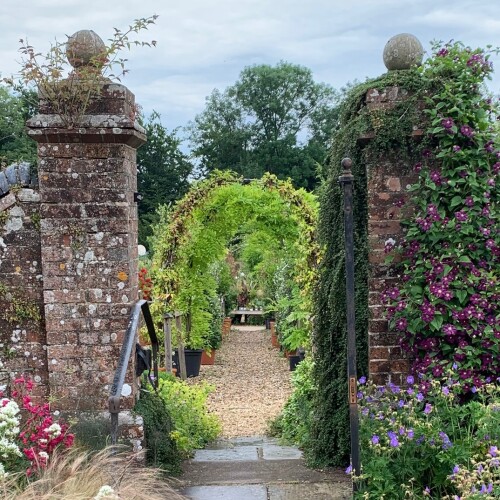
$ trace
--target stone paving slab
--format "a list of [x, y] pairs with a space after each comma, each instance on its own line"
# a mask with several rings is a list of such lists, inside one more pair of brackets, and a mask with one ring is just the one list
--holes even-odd
[[337, 483], [303, 483], [299, 484], [295, 483], [291, 484], [271, 485], [267, 486], [268, 494], [267, 500], [350, 500], [352, 497], [352, 490], [350, 486]]
[[253, 446], [240, 446], [232, 448], [198, 450], [192, 460], [194, 462], [232, 461], [249, 461], [258, 460], [258, 456], [257, 447]]
[[349, 478], [340, 469], [324, 471], [310, 469], [305, 466], [302, 460], [293, 459], [288, 460], [222, 461], [214, 461], [196, 462], [192, 460], [183, 464], [183, 471], [182, 480], [185, 486], [247, 484], [271, 484], [289, 482], [309, 482], [314, 483], [325, 482], [342, 483], [349, 482]]
[[214, 442], [207, 446], [204, 450], [215, 450], [231, 448], [239, 447], [244, 446], [253, 446], [257, 447], [265, 444], [268, 445], [278, 445], [278, 440], [274, 438], [270, 438], [262, 436], [252, 436], [250, 437], [240, 437], [228, 439], [221, 439]]
[[188, 488], [182, 492], [185, 496], [191, 500], [268, 500], [267, 488], [263, 485], [241, 485], [239, 486], [200, 486]]
[[261, 448], [262, 448], [262, 458], [265, 460], [271, 460], [294, 459], [302, 459], [302, 452], [295, 447], [274, 445], [272, 444], [263, 444]]
[[352, 498], [350, 478], [340, 469], [315, 470], [306, 467], [300, 450], [294, 447], [282, 446], [274, 439], [263, 437], [249, 437], [217, 441], [205, 449], [197, 451], [194, 458], [183, 463], [183, 475], [180, 486], [182, 493], [192, 500], [346, 500]]

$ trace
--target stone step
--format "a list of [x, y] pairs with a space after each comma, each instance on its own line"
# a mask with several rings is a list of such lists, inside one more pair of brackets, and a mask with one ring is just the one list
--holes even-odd
[[351, 489], [345, 486], [331, 483], [283, 483], [285, 484], [265, 485], [260, 484], [254, 485], [196, 486], [185, 489], [182, 493], [191, 500], [348, 500], [352, 498]]
[[182, 493], [192, 500], [251, 500], [338, 500], [351, 498], [351, 484], [349, 479], [341, 469], [315, 470], [306, 467], [300, 450], [294, 447], [280, 445], [276, 440], [263, 437], [252, 437], [221, 440], [203, 450], [199, 450], [192, 459], [184, 463], [182, 481]]

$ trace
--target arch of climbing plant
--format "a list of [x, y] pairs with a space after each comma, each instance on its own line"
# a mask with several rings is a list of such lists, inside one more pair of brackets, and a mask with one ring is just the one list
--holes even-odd
[[267, 258], [276, 266], [278, 261], [287, 261], [287, 274], [292, 280], [300, 297], [296, 305], [306, 317], [312, 309], [312, 294], [320, 252], [316, 240], [317, 206], [315, 196], [303, 190], [296, 190], [289, 181], [283, 181], [269, 174], [260, 179], [248, 181], [230, 172], [215, 171], [209, 178], [195, 184], [189, 192], [172, 208], [164, 207], [160, 210], [161, 220], [154, 229], [152, 244], [154, 258], [153, 269], [155, 288], [155, 310], [164, 312], [178, 310], [189, 314], [190, 330], [187, 342], [191, 348], [206, 347], [206, 335], [213, 313], [213, 301], [217, 287], [213, 266], [225, 259], [228, 245], [235, 239], [252, 240], [253, 248], [267, 254]]

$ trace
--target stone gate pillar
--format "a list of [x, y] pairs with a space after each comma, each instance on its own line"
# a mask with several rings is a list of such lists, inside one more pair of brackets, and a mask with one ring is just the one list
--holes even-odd
[[[123, 85], [104, 83], [100, 97], [92, 102], [74, 128], [68, 128], [57, 113], [53, 102], [41, 99], [40, 114], [28, 121], [28, 133], [38, 143], [41, 228], [41, 254], [47, 346], [49, 392], [58, 408], [71, 412], [106, 411], [109, 388], [117, 363], [131, 308], [138, 298], [137, 209], [134, 197], [137, 187], [136, 164], [136, 150], [145, 140], [144, 130], [136, 124], [134, 95]], [[73, 49], [71, 62], [76, 68], [103, 50], [104, 44], [93, 32], [83, 31], [72, 36], [77, 42]], [[130, 408], [134, 401], [134, 380], [131, 365], [125, 387], [123, 407]]]
[[[380, 294], [388, 288], [399, 285], [401, 279], [398, 275], [394, 264], [386, 265], [386, 247], [400, 244], [404, 236], [401, 220], [407, 216], [407, 211], [412, 209], [405, 205], [409, 198], [407, 187], [417, 181], [418, 176], [413, 169], [413, 165], [408, 165], [400, 151], [390, 150], [374, 153], [368, 147], [365, 151], [368, 181], [368, 199], [369, 303], [370, 314], [368, 327], [369, 343], [369, 376], [376, 384], [384, 384], [388, 382], [402, 384], [410, 368], [409, 362], [399, 343], [400, 333], [390, 330], [385, 315], [385, 307], [382, 302]], [[384, 62], [389, 70], [405, 70], [422, 62], [423, 48], [418, 40], [412, 35], [404, 34], [395, 36], [388, 42], [384, 51]], [[380, 90], [370, 89], [365, 96], [365, 105], [374, 116], [379, 112], [392, 109], [408, 100], [411, 95], [403, 88], [395, 86]], [[412, 134], [415, 140], [419, 139], [423, 134], [419, 124], [415, 123]], [[376, 131], [371, 135], [361, 138], [363, 142], [368, 143], [375, 138]]]

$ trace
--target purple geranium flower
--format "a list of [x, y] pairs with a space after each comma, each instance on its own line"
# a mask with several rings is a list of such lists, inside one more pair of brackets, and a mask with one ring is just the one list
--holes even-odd
[[432, 409], [432, 405], [430, 403], [426, 403], [424, 410], [424, 413], [428, 415], [429, 414], [431, 413]]
[[376, 445], [379, 444], [380, 439], [378, 435], [373, 435], [371, 439], [372, 444]]

